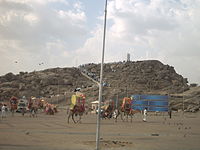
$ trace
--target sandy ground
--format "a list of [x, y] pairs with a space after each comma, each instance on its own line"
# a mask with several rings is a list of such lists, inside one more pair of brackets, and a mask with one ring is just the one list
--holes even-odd
[[[159, 115], [161, 116], [149, 115], [146, 122], [142, 122], [142, 116], [138, 113], [134, 118], [132, 123], [119, 120], [116, 124], [113, 119], [109, 120], [101, 120], [100, 137], [101, 137], [100, 146], [102, 150], [168, 150], [200, 150], [200, 113], [191, 114], [189, 113], [181, 114], [183, 113], [173, 113], [172, 120], [167, 116]], [[37, 118], [30, 118], [28, 114], [23, 117], [20, 113], [16, 113], [13, 118], [9, 113], [7, 117], [8, 118], [0, 119], [0, 150], [41, 150], [94, 150], [96, 146], [95, 140], [96, 138], [96, 114], [89, 114], [84, 116], [81, 124], [67, 123], [66, 111], [60, 109], [60, 112], [52, 116], [39, 113]]]

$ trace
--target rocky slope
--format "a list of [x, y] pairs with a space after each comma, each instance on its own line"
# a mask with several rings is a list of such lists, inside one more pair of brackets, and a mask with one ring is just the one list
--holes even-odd
[[58, 95], [63, 95], [67, 92], [71, 92], [80, 85], [84, 85], [86, 87], [92, 86], [94, 83], [82, 75], [79, 69], [75, 68], [52, 68], [54, 69], [49, 69], [42, 71], [36, 71], [28, 73], [26, 72], [20, 72], [19, 74], [15, 75], [11, 73], [6, 74], [5, 76], [1, 76], [0, 79], [0, 100], [7, 100], [12, 96], [20, 97], [24, 96], [28, 97], [32, 96], [39, 97], [50, 97], [60, 94]]
[[[0, 77], [0, 100], [8, 100], [11, 96], [15, 96], [20, 97], [24, 96], [28, 97], [33, 96], [40, 97], [44, 97], [52, 101], [58, 100], [62, 101], [63, 100], [69, 102], [71, 94], [75, 88], [80, 87], [86, 95], [88, 102], [98, 100], [98, 86], [100, 70], [100, 64], [86, 64], [80, 66], [77, 68], [58, 68], [48, 69], [41, 71], [36, 71], [28, 73], [26, 72], [21, 72], [16, 75], [9, 73], [5, 75]], [[186, 92], [190, 88], [187, 83], [187, 79], [176, 73], [175, 69], [171, 66], [162, 64], [162, 63], [156, 60], [148, 60], [146, 61], [126, 62], [122, 62], [108, 63], [104, 65], [103, 88], [103, 100], [116, 99], [121, 99], [125, 96], [129, 96], [133, 94], [162, 94], [173, 95], [171, 98], [171, 105], [177, 106], [175, 108], [181, 109], [181, 100], [174, 94]], [[188, 107], [193, 107], [190, 102], [196, 100], [195, 104], [199, 102], [199, 98], [200, 92], [195, 96], [190, 97], [184, 96], [190, 99], [188, 103], [189, 104], [185, 104], [185, 110]]]
[[172, 94], [170, 95], [171, 99], [170, 104], [172, 108], [172, 109], [179, 110], [177, 109], [182, 110], [183, 110], [187, 112], [195, 112], [199, 110], [200, 108], [200, 87], [198, 86], [194, 87], [190, 87], [190, 89], [182, 93], [176, 94]]
[[[160, 62], [156, 60], [149, 60], [147, 61], [127, 62], [109, 63], [104, 65], [104, 75], [103, 79], [104, 85], [104, 92], [107, 98], [110, 96], [117, 94], [121, 97], [128, 95], [129, 96], [132, 94], [165, 94], [180, 93], [189, 89], [189, 87], [187, 83], [187, 79], [176, 73], [173, 67], [168, 65], [165, 65]], [[99, 81], [100, 64], [88, 64], [80, 66], [80, 69], [89, 76], [95, 80]]]

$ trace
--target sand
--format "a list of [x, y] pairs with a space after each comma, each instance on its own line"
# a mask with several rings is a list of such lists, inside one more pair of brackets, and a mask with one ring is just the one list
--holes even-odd
[[[150, 113], [147, 117], [147, 122], [142, 122], [142, 115], [139, 113], [133, 117], [133, 122], [124, 122], [119, 119], [117, 123], [112, 119], [101, 120], [100, 135], [100, 148], [103, 150], [171, 150], [200, 150], [200, 113], [178, 113], [173, 113], [171, 120], [166, 114], [156, 116]], [[20, 113], [16, 113], [13, 118], [9, 113], [6, 118], [0, 119], [0, 150], [51, 150], [94, 150], [96, 146], [96, 114], [90, 114], [83, 116], [81, 124], [75, 124], [71, 121], [68, 125], [66, 111], [61, 109], [60, 112], [52, 116], [39, 113], [37, 118], [32, 118], [26, 113], [24, 117]]]

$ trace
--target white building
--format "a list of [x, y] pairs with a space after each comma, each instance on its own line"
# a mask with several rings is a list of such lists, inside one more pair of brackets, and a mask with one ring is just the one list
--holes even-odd
[[92, 104], [92, 109], [91, 113], [96, 113], [96, 112], [98, 108], [99, 101], [94, 101], [90, 103]]
[[127, 53], [127, 62], [131, 61], [130, 60], [130, 53]]

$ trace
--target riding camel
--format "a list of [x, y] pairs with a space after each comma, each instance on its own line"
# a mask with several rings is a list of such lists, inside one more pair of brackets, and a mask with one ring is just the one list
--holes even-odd
[[131, 123], [132, 121], [132, 119], [134, 115], [135, 114], [141, 111], [137, 110], [133, 110], [131, 106], [132, 106], [132, 99], [127, 97], [124, 97], [123, 102], [122, 100], [122, 104], [120, 108], [114, 110], [113, 117], [115, 118], [115, 122], [117, 122], [118, 115], [119, 116], [121, 116], [122, 121], [126, 121], [124, 120], [128, 121], [129, 116], [131, 119]]
[[31, 98], [29, 101], [28, 107], [30, 115], [28, 116], [33, 117], [37, 117], [38, 104], [35, 98]]
[[101, 113], [101, 118], [104, 119], [108, 118], [108, 119], [112, 118], [114, 109], [114, 102], [112, 101], [108, 101], [105, 105], [101, 107], [102, 112]]
[[68, 115], [68, 124], [70, 119], [71, 117], [73, 121], [75, 123], [81, 123], [81, 118], [83, 115], [85, 111], [85, 95], [78, 90], [76, 89], [75, 91], [76, 93], [72, 95], [71, 99], [71, 103]]
[[17, 97], [13, 96], [10, 98], [10, 110], [12, 114], [13, 117], [14, 115], [14, 113], [17, 109], [18, 101]]

